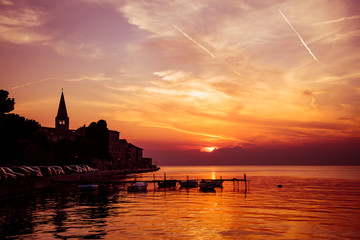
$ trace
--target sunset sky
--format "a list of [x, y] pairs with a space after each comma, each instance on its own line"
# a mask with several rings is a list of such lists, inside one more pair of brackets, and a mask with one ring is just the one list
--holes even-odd
[[121, 137], [149, 151], [160, 151], [166, 149], [201, 149], [208, 151], [217, 148], [240, 146], [246, 148], [254, 146], [275, 145], [295, 145], [319, 141], [333, 141], [360, 137], [360, 2], [356, 0], [269, 1], [213, 0], [133, 0], [129, 1], [107, 0], [26, 0], [20, 1], [0, 0], [0, 89], [6, 89], [16, 101], [14, 112], [37, 121], [43, 126], [54, 127], [62, 87], [64, 92], [71, 128], [75, 129], [85, 124], [102, 119], [106, 120], [110, 129], [119, 131]]

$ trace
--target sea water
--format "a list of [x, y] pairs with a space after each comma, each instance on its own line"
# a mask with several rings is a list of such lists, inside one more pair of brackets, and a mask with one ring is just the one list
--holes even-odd
[[224, 179], [241, 178], [246, 174], [247, 179], [251, 181], [246, 189], [243, 182], [224, 182], [223, 188], [216, 188], [214, 192], [202, 192], [197, 189], [171, 189], [159, 190], [156, 185], [149, 183], [147, 193], [127, 193], [125, 184], [100, 184], [97, 189], [80, 190], [76, 184], [64, 185], [56, 188], [0, 202], [0, 239], [212, 239], [360, 239], [360, 166], [200, 166], [182, 167], [162, 167], [159, 172], [134, 175], [137, 180], [168, 179], [216, 179], [220, 177]]

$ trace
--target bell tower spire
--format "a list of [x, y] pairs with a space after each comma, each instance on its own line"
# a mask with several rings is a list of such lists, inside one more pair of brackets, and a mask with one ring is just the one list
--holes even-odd
[[69, 130], [69, 118], [67, 114], [66, 106], [63, 92], [63, 88], [62, 91], [59, 106], [57, 115], [55, 119], [55, 127], [56, 129], [60, 129]]

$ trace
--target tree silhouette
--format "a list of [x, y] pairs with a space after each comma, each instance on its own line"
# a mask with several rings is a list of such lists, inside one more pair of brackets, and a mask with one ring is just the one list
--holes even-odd
[[8, 98], [9, 93], [5, 90], [0, 90], [0, 160], [0, 164], [6, 164], [8, 163], [17, 164], [46, 162], [45, 158], [49, 158], [49, 144], [47, 138], [38, 134], [37, 131], [40, 127], [40, 124], [34, 120], [25, 118], [16, 114], [9, 113], [14, 109], [15, 100], [12, 98]]
[[9, 92], [5, 90], [1, 89], [0, 90], [0, 114], [2, 114], [10, 112], [13, 110], [14, 110], [15, 101], [14, 98], [8, 98]]
[[104, 159], [108, 160], [110, 156], [109, 151], [109, 135], [106, 121], [104, 120], [99, 120], [97, 123], [93, 122], [90, 124], [86, 131], [86, 138], [90, 140], [92, 142], [93, 146], [93, 156], [94, 156], [100, 159]]

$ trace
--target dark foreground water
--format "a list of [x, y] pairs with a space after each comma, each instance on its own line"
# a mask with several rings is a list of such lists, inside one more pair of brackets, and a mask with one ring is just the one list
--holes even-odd
[[[226, 182], [223, 189], [216, 189], [216, 193], [204, 193], [196, 189], [157, 190], [149, 183], [148, 193], [127, 193], [125, 185], [99, 185], [98, 189], [93, 191], [80, 191], [76, 185], [70, 185], [44, 191], [28, 196], [0, 202], [0, 239], [212, 239], [360, 239], [360, 167], [294, 166], [227, 166], [225, 167], [162, 167], [161, 171], [155, 174], [157, 179], [163, 178], [164, 170], [168, 180], [172, 177], [177, 179], [196, 178], [226, 178], [243, 177], [244, 172], [251, 181], [250, 187], [245, 194], [244, 184], [234, 187], [233, 182]], [[152, 173], [137, 175], [137, 180], [154, 178]], [[280, 183], [283, 188], [277, 188]]]

